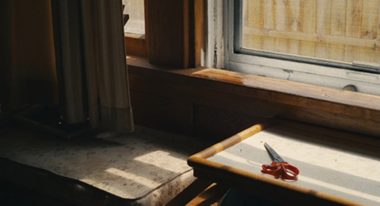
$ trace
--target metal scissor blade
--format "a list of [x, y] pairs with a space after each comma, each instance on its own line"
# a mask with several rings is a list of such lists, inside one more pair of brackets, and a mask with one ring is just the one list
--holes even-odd
[[274, 162], [285, 162], [283, 158], [282, 160], [282, 157], [271, 147], [266, 143], [264, 143], [264, 146], [270, 156]]

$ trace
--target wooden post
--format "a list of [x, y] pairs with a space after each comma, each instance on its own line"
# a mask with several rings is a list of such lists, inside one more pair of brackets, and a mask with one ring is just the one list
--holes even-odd
[[146, 0], [145, 6], [146, 12], [146, 37], [148, 48], [148, 56], [151, 63], [174, 68], [186, 68], [196, 66], [200, 64], [200, 51], [203, 45], [203, 18], [204, 2], [201, 0], [163, 0], [159, 1], [155, 0]]
[[164, 66], [184, 68], [188, 66], [188, 60], [189, 38], [188, 33], [189, 25], [187, 21], [188, 11], [188, 0], [163, 0], [159, 1], [155, 0], [147, 0], [146, 9], [146, 27], [148, 51], [148, 56], [151, 63]]

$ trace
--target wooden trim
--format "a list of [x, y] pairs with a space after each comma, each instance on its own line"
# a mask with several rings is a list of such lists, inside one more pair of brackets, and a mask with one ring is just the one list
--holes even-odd
[[195, 154], [189, 158], [189, 161], [192, 162], [192, 160], [205, 159], [210, 157], [236, 144], [253, 135], [258, 133], [263, 130], [266, 126], [263, 124], [256, 124], [245, 130], [238, 133], [227, 139], [226, 139], [219, 143], [215, 144], [212, 146], [196, 154]]
[[202, 180], [196, 179], [193, 184], [188, 187], [182, 192], [176, 196], [173, 200], [168, 203], [167, 206], [173, 206], [180, 205], [193, 206], [220, 205], [221, 200], [228, 190], [229, 188], [223, 185], [212, 183], [212, 184], [206, 180]]
[[187, 203], [191, 201], [192, 199], [198, 195], [203, 191], [209, 187], [213, 183], [206, 180], [204, 180], [197, 179], [185, 189], [169, 202], [165, 205], [169, 206], [184, 205], [188, 205]]
[[126, 53], [127, 55], [131, 55], [143, 57], [147, 57], [147, 50], [146, 46], [145, 35], [139, 37], [135, 35], [126, 34], [124, 39], [125, 41], [125, 45]]
[[202, 62], [202, 50], [204, 50], [204, 41], [205, 35], [204, 30], [205, 12], [205, 1], [203, 0], [195, 0], [189, 2], [190, 14], [189, 13], [190, 19], [189, 18], [191, 30], [190, 28], [190, 38], [189, 61], [189, 66], [192, 67], [197, 67], [201, 66]]
[[[129, 57], [128, 61], [131, 80], [132, 101], [135, 108], [136, 122], [162, 129], [184, 128], [177, 132], [196, 134], [199, 121], [197, 112], [208, 111], [212, 109], [228, 114], [227, 118], [232, 115], [236, 117], [232, 119], [226, 119], [201, 116], [208, 125], [206, 129], [202, 126], [201, 130], [210, 129], [210, 124], [217, 121], [226, 125], [215, 126], [214, 133], [225, 129], [246, 126], [249, 122], [254, 123], [260, 118], [276, 117], [295, 120], [347, 131], [380, 137], [380, 120], [379, 97], [370, 95], [338, 90], [312, 85], [302, 84], [289, 81], [240, 74], [221, 70], [207, 69], [188, 69], [168, 71], [169, 68], [159, 68], [140, 58]], [[155, 104], [172, 105], [170, 112], [160, 114], [161, 109], [157, 110], [149, 98], [155, 98]], [[169, 127], [162, 128], [163, 124]], [[144, 104], [144, 108], [139, 107]], [[253, 80], [249, 80], [252, 76]]]
[[[263, 127], [262, 125], [255, 125], [221, 142], [210, 147], [205, 150], [191, 156], [188, 160], [188, 164], [193, 167], [195, 176], [202, 178], [219, 181], [247, 189], [251, 193], [281, 204], [283, 199], [297, 201], [297, 204], [304, 205], [357, 205], [357, 203], [325, 193], [319, 192], [294, 185], [289, 184], [285, 182], [262, 176], [246, 171], [237, 168], [229, 167], [220, 163], [215, 162], [208, 160], [208, 158], [232, 146], [253, 135], [262, 131]], [[277, 194], [277, 198], [273, 198], [273, 194]], [[287, 203], [291, 204], [293, 203], [289, 202]]]
[[210, 205], [214, 205], [216, 206], [221, 205], [223, 198], [227, 192], [228, 192], [229, 188], [223, 185], [218, 184], [214, 183], [204, 190], [204, 191], [189, 202], [185, 205], [189, 206], [193, 206]]
[[240, 73], [218, 69], [205, 69], [191, 74], [193, 75], [202, 78], [210, 79], [229, 83], [239, 85], [282, 93], [286, 94], [295, 95], [302, 97], [320, 100], [337, 103], [342, 103], [347, 105], [380, 111], [380, 96], [373, 95], [349, 91], [339, 90], [325, 87], [285, 80]]

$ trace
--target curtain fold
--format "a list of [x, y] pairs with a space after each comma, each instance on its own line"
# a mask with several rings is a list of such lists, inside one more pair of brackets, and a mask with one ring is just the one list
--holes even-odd
[[58, 57], [57, 58], [61, 86], [61, 94], [64, 94], [61, 100], [65, 121], [75, 124], [81, 121], [89, 121], [92, 128], [99, 128], [121, 132], [128, 132], [133, 131], [133, 117], [130, 98], [127, 67], [124, 45], [124, 34], [123, 29], [122, 6], [121, 0], [53, 0], [53, 9], [55, 38]]

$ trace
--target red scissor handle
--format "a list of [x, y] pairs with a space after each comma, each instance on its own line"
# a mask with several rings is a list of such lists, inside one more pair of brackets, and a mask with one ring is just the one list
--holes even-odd
[[299, 169], [294, 166], [285, 162], [273, 162], [269, 165], [262, 165], [262, 169], [261, 172], [264, 173], [272, 175], [277, 179], [280, 178], [284, 180], [297, 180], [297, 176], [299, 173]]

